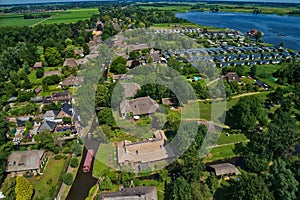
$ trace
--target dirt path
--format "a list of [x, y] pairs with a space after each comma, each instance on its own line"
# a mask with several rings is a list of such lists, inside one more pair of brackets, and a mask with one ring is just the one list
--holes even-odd
[[31, 27], [35, 26], [44, 22], [50, 19], [52, 19], [52, 15], [51, 17], [45, 19], [34, 24], [29, 27]]
[[223, 147], [224, 146], [228, 146], [240, 143], [244, 142], [248, 142], [251, 140], [248, 139], [244, 141], [240, 141], [231, 143], [224, 144], [211, 146], [213, 147], [211, 148]]
[[232, 99], [240, 98], [241, 97], [254, 95], [262, 93], [260, 92], [250, 92], [252, 93], [248, 93], [237, 95], [232, 97]]
[[[250, 93], [246, 93], [238, 95], [232, 96], [232, 99], [236, 99], [241, 97], [248, 96], [256, 95], [261, 93], [263, 92], [252, 92]], [[217, 98], [215, 99], [199, 99], [197, 100], [198, 102], [211, 101], [224, 100], [224, 98]]]

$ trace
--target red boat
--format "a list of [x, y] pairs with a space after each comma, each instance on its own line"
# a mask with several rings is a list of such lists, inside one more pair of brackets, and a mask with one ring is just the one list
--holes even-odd
[[87, 153], [83, 167], [83, 171], [85, 172], [89, 172], [90, 170], [90, 169], [94, 155], [94, 151], [93, 149], [89, 149]]

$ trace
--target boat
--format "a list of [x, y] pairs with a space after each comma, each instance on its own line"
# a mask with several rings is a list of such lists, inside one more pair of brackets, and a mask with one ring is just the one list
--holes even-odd
[[89, 149], [86, 156], [83, 167], [83, 172], [89, 172], [91, 167], [94, 155], [94, 151], [93, 149]]
[[278, 33], [277, 35], [281, 37], [283, 36], [287, 36], [284, 34]]

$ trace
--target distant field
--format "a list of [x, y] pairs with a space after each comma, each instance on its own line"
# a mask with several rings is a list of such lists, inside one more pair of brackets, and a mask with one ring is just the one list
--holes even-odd
[[[299, 11], [299, 9], [298, 8], [290, 7], [280, 7], [260, 6], [246, 5], [242, 6], [235, 4], [221, 4], [223, 5], [214, 4], [206, 3], [208, 4], [203, 4], [196, 10], [206, 11], [210, 11], [210, 9], [214, 7], [218, 7], [220, 12], [248, 12], [252, 13], [254, 9], [254, 7], [257, 9], [261, 10], [262, 15], [263, 14], [272, 14], [285, 15], [292, 11]], [[148, 5], [144, 5], [140, 6], [142, 8], [147, 10], [154, 9], [165, 10], [177, 12], [186, 12], [190, 11], [193, 5], [197, 5], [197, 3], [192, 3], [189, 5], [179, 5], [181, 4], [176, 5], [172, 5], [168, 6], [167, 4], [161, 4], [157, 3], [161, 6], [154, 6], [153, 3], [149, 3]]]
[[90, 8], [86, 9], [79, 9], [67, 10], [63, 12], [59, 12], [52, 16], [52, 18], [42, 23], [45, 24], [64, 23], [74, 23], [80, 20], [84, 20], [89, 18], [93, 15], [98, 13], [98, 9], [96, 8]]
[[25, 20], [21, 14], [11, 14], [7, 15], [0, 15], [0, 26], [30, 26], [39, 22], [45, 19], [42, 18], [36, 19], [27, 19]]
[[84, 20], [89, 18], [93, 15], [98, 13], [98, 9], [96, 8], [87, 8], [83, 9], [75, 9], [63, 11], [55, 12], [51, 13], [53, 17], [49, 18], [29, 19], [24, 19], [22, 14], [16, 14], [0, 15], [0, 26], [31, 26], [36, 24], [40, 22], [43, 24], [65, 23], [74, 23], [80, 20]]
[[142, 8], [147, 10], [156, 9], [161, 10], [172, 11], [181, 12], [185, 12], [191, 9], [191, 6], [181, 5], [177, 5], [179, 6], [166, 6], [162, 7], [150, 6], [139, 6]]

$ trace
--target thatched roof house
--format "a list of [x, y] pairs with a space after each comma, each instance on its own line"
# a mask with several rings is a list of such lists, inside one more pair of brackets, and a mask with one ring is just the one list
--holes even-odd
[[124, 88], [124, 97], [126, 98], [130, 97], [134, 97], [136, 95], [137, 91], [141, 89], [141, 87], [136, 83], [121, 83], [121, 84]]
[[78, 65], [77, 61], [73, 58], [66, 58], [63, 64], [63, 68], [65, 66], [74, 67], [78, 67]]
[[123, 199], [134, 200], [158, 200], [156, 188], [152, 186], [145, 186], [143, 187], [139, 187], [125, 188], [117, 192], [113, 192], [103, 193], [101, 194], [98, 200], [119, 200]]
[[122, 118], [125, 118], [128, 113], [132, 113], [135, 116], [145, 115], [148, 114], [152, 114], [158, 109], [159, 105], [157, 102], [148, 96], [149, 97], [142, 97], [135, 99], [129, 100], [125, 100], [121, 102], [120, 106], [120, 110]]
[[6, 170], [6, 172], [10, 173], [13, 172], [17, 172], [15, 173], [21, 172], [37, 170], [39, 169], [42, 162], [45, 156], [45, 151], [41, 150], [33, 150], [29, 151], [15, 151], [11, 153], [7, 160], [8, 162]]
[[42, 62], [36, 62], [33, 67], [33, 69], [42, 68], [43, 66]]
[[53, 76], [51, 75], [56, 75], [61, 76], [61, 72], [59, 71], [47, 71], [49, 72], [44, 72], [44, 77]]
[[231, 72], [227, 74], [226, 76], [227, 82], [230, 82], [228, 83], [233, 82], [241, 82], [241, 80], [239, 76], [234, 72]]
[[65, 87], [69, 87], [78, 86], [83, 82], [83, 77], [74, 76], [70, 76], [67, 78], [62, 82], [61, 81], [61, 86]]
[[230, 163], [224, 163], [220, 164], [210, 165], [210, 167], [214, 169], [216, 176], [219, 177], [233, 175], [239, 175], [240, 173], [240, 172], [235, 166]]
[[125, 140], [119, 143], [117, 147], [118, 163], [118, 164], [122, 165], [126, 165], [132, 163], [134, 163], [140, 165], [145, 163], [149, 163], [157, 161], [166, 160], [175, 156], [172, 150], [169, 146], [166, 146], [167, 140], [167, 139], [163, 131], [159, 130], [157, 131], [156, 131], [153, 138], [149, 140], [135, 143], [133, 143], [130, 141]]
[[67, 91], [59, 92], [52, 93], [51, 98], [52, 101], [56, 101], [67, 102], [72, 100], [72, 95], [70, 91], [66, 90]]

